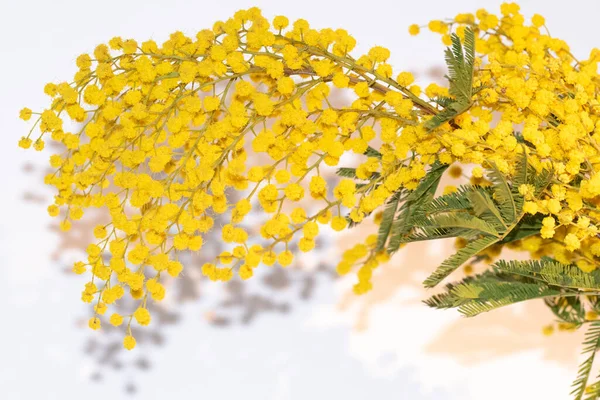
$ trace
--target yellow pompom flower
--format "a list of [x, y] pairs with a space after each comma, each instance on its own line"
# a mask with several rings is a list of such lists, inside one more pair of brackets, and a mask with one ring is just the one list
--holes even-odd
[[123, 322], [123, 316], [117, 313], [113, 313], [110, 318], [109, 321], [113, 326], [120, 326]]
[[28, 138], [22, 137], [24, 138], [21, 138], [18, 144], [20, 148], [26, 149], [30, 148], [32, 143], [32, 140]]
[[335, 216], [337, 217], [333, 217], [331, 224], [332, 229], [336, 230], [334, 231], [340, 231], [347, 227], [347, 222], [346, 218], [339, 216]]
[[244, 265], [240, 267], [239, 272], [239, 276], [244, 280], [246, 280], [252, 277], [253, 275], [253, 270], [250, 266], [246, 265]]
[[26, 108], [21, 109], [19, 115], [19, 116], [22, 120], [27, 121], [31, 118], [32, 114], [32, 110], [28, 108], [24, 107]]
[[136, 340], [133, 336], [129, 335], [128, 335], [124, 337], [123, 341], [123, 345], [125, 349], [130, 350], [134, 349], [136, 345]]
[[99, 318], [97, 317], [93, 317], [88, 321], [88, 325], [92, 330], [96, 330], [100, 329], [101, 325], [101, 322]]
[[570, 233], [568, 234], [567, 234], [564, 240], [567, 250], [572, 251], [579, 249], [581, 245], [581, 243], [579, 239], [575, 234], [571, 233]]
[[276, 16], [273, 20], [273, 24], [274, 28], [279, 29], [285, 29], [289, 24], [289, 20], [287, 17], [283, 16]]
[[136, 309], [133, 315], [135, 319], [139, 324], [144, 326], [149, 324], [151, 320], [151, 316], [149, 312], [146, 308], [140, 307]]
[[545, 18], [542, 16], [538, 14], [534, 14], [531, 20], [534, 26], [539, 28], [545, 24]]
[[285, 267], [290, 266], [293, 260], [293, 254], [291, 251], [287, 250], [282, 252], [277, 256], [277, 262], [283, 267]]
[[410, 25], [408, 30], [410, 35], [415, 36], [419, 34], [420, 33], [420, 29], [419, 25], [415, 24], [411, 24], [413, 25]]

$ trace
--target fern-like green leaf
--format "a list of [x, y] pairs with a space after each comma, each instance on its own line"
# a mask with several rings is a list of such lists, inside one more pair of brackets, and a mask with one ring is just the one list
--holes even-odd
[[464, 56], [465, 72], [469, 81], [465, 83], [471, 91], [471, 98], [473, 90], [473, 78], [475, 62], [475, 48], [476, 44], [475, 37], [475, 32], [470, 28], [466, 28], [464, 32]]
[[491, 168], [488, 172], [488, 178], [492, 183], [493, 194], [502, 216], [505, 222], [512, 223], [517, 219], [517, 210], [511, 189], [506, 178], [499, 170], [494, 163], [491, 163]]
[[424, 125], [426, 129], [432, 130], [453, 119], [469, 109], [471, 105], [474, 92], [473, 84], [475, 43], [475, 35], [473, 30], [468, 27], [465, 31], [464, 47], [459, 37], [455, 34], [451, 35], [452, 46], [445, 50], [445, 58], [448, 69], [449, 93], [454, 99], [452, 102], [450, 98], [439, 99], [438, 103], [444, 107], [440, 112], [427, 121]]
[[503, 239], [500, 243], [504, 244], [513, 242], [524, 238], [530, 236], [534, 235], [539, 234], [542, 225], [543, 215], [538, 215], [534, 216], [526, 215], [519, 222], [509, 233], [505, 235]]
[[336, 174], [341, 177], [348, 178], [357, 179], [356, 172], [356, 168], [342, 167], [337, 169]]
[[455, 306], [454, 299], [450, 293], [446, 292], [434, 295], [423, 301], [427, 305], [432, 308], [445, 309], [451, 308]]
[[402, 191], [399, 191], [392, 196], [388, 201], [384, 209], [378, 232], [377, 247], [376, 246], [377, 251], [381, 251], [385, 248], [387, 241], [392, 230], [392, 226], [395, 218], [398, 207], [401, 201], [401, 195]]
[[432, 99], [435, 103], [445, 108], [449, 107], [449, 106], [456, 100], [450, 97], [440, 96]]
[[531, 165], [530, 167], [529, 165], [530, 173], [532, 176], [529, 183], [531, 183], [534, 187], [534, 196], [537, 197], [546, 189], [552, 180], [553, 176], [553, 172], [549, 170], [543, 170], [537, 174]]
[[469, 104], [471, 101], [473, 86], [474, 56], [475, 39], [473, 30], [466, 28], [465, 33], [464, 49], [459, 36], [455, 34], [451, 35], [452, 46], [446, 50], [445, 55], [446, 62], [448, 66], [450, 84], [449, 93], [456, 98], [458, 103], [465, 104]]
[[585, 391], [585, 400], [597, 400], [600, 396], [600, 376], [598, 376], [596, 381], [592, 384], [587, 386], [586, 390]]
[[428, 305], [437, 308], [457, 308], [464, 316], [471, 317], [501, 307], [523, 301], [537, 298], [552, 299], [559, 295], [568, 296], [576, 296], [579, 292], [563, 292], [559, 289], [542, 284], [521, 281], [504, 274], [492, 271], [487, 271], [474, 277], [468, 277], [457, 283], [447, 285], [445, 292], [435, 295], [424, 302]]
[[529, 183], [528, 175], [530, 171], [528, 169], [528, 159], [526, 150], [525, 146], [521, 146], [522, 150], [519, 155], [516, 163], [515, 174], [513, 178], [513, 187], [518, 191], [519, 186]]
[[413, 230], [413, 226], [410, 220], [420, 213], [423, 205], [431, 201], [439, 184], [441, 177], [448, 166], [435, 161], [431, 167], [427, 174], [420, 183], [417, 188], [408, 194], [399, 208], [398, 214], [392, 224], [389, 241], [387, 248], [387, 252], [391, 254], [398, 250], [400, 245], [404, 242], [405, 237]]
[[423, 283], [425, 287], [431, 288], [435, 286], [466, 262], [472, 257], [484, 250], [499, 240], [496, 236], [485, 236], [469, 243], [443, 262]]
[[[481, 282], [474, 281], [466, 285], [472, 286], [471, 290], [479, 290], [479, 294], [477, 298], [472, 298], [458, 307], [459, 312], [468, 317], [472, 317], [484, 312], [486, 312], [522, 301], [540, 298], [544, 298], [561, 295], [561, 291], [544, 285], [516, 282], [504, 282], [500, 281], [496, 282], [491, 281]], [[452, 294], [458, 293], [457, 290], [462, 285], [457, 285]]]
[[424, 127], [429, 130], [435, 129], [454, 118], [459, 114], [456, 109], [454, 109], [451, 105], [439, 112], [424, 123]]
[[365, 156], [370, 157], [379, 158], [379, 160], [382, 156], [382, 154], [378, 151], [370, 146], [368, 146], [367, 150], [363, 153]]
[[[492, 199], [485, 190], [479, 188], [471, 191], [470, 198], [471, 203], [476, 215], [494, 224], [497, 228], [502, 227], [506, 229], [507, 227], [498, 208]], [[487, 213], [492, 217], [491, 220], [489, 218], [485, 218]]]
[[441, 239], [446, 238], [452, 238], [457, 237], [468, 236], [470, 232], [468, 230], [456, 228], [433, 228], [421, 227], [418, 232], [413, 232], [406, 235], [402, 242], [403, 243], [408, 243]]
[[[355, 179], [359, 180], [359, 179], [356, 175], [356, 169], [354, 168], [344, 167], [340, 167], [336, 172], [337, 175], [341, 177]], [[368, 179], [370, 181], [378, 179], [380, 176], [380, 174], [374, 171]]]
[[[600, 347], [600, 321], [595, 321], [590, 324], [583, 343], [583, 355], [587, 356], [584, 361], [580, 365], [577, 378], [573, 383], [571, 395], [573, 395], [575, 400], [581, 400], [586, 392], [586, 388], [590, 375], [593, 364], [595, 359], [596, 353]], [[588, 397], [588, 399], [594, 399], [597, 397]]]
[[451, 193], [434, 198], [428, 203], [424, 205], [423, 210], [428, 215], [439, 213], [444, 213], [455, 210], [468, 210], [471, 206], [470, 198], [471, 192], [475, 189], [471, 186], [462, 185], [457, 188], [456, 192]]
[[515, 208], [518, 214], [522, 213], [523, 203], [524, 205], [524, 200], [523, 196], [519, 192], [519, 188], [521, 185], [529, 183], [529, 177], [530, 173], [525, 146], [521, 146], [522, 150], [517, 159], [515, 171], [515, 174], [512, 180], [512, 188], [511, 188], [515, 204]]
[[464, 212], [455, 212], [451, 213], [441, 214], [422, 219], [415, 219], [414, 224], [419, 227], [448, 228], [458, 228], [471, 230], [499, 237], [500, 235], [494, 226], [482, 219]]
[[600, 290], [600, 271], [594, 271], [590, 273], [584, 272], [576, 266], [563, 264], [548, 258], [544, 258], [540, 260], [531, 260], [521, 261], [513, 260], [509, 261], [501, 260], [495, 263], [493, 267], [495, 271], [517, 275], [545, 283], [549, 285], [580, 290]]

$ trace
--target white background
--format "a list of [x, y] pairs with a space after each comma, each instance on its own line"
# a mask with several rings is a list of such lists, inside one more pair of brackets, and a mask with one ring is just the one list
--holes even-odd
[[[350, 400], [366, 398], [387, 399], [568, 399], [569, 385], [575, 373], [574, 366], [546, 360], [540, 351], [520, 351], [496, 357], [483, 356], [477, 364], [462, 365], [455, 357], [433, 356], [427, 352], [428, 342], [446, 325], [458, 319], [453, 313], [433, 313], [420, 304], [402, 307], [403, 296], [415, 296], [404, 291], [373, 310], [367, 332], [352, 330], [353, 312], [340, 313], [335, 310], [344, 289], [324, 279], [311, 303], [299, 305], [290, 317], [267, 316], [244, 328], [218, 329], [208, 326], [201, 317], [204, 306], [184, 305], [185, 321], [168, 329], [167, 343], [159, 348], [137, 348], [138, 353], [123, 355], [130, 360], [147, 350], [153, 367], [145, 372], [108, 372], [99, 384], [89, 379], [97, 365], [81, 351], [92, 332], [75, 326], [76, 319], [85, 315], [85, 306], [78, 301], [81, 282], [60, 272], [63, 266], [49, 260], [57, 244], [56, 236], [48, 230], [49, 220], [43, 206], [23, 201], [23, 193], [28, 191], [49, 198], [51, 192], [41, 187], [40, 179], [24, 173], [22, 166], [27, 162], [39, 165], [45, 162], [49, 153], [22, 152], [15, 144], [28, 128], [17, 116], [23, 105], [38, 110], [47, 106], [42, 90], [46, 82], [69, 80], [75, 70], [74, 58], [117, 35], [142, 41], [151, 38], [161, 42], [177, 29], [193, 36], [198, 30], [211, 27], [214, 21], [228, 18], [238, 9], [258, 5], [269, 18], [282, 13], [291, 19], [305, 18], [315, 27], [345, 27], [359, 42], [357, 53], [377, 44], [390, 48], [395, 70], [421, 71], [442, 64], [442, 46], [438, 36], [427, 32], [413, 39], [407, 33], [408, 24], [443, 18], [485, 7], [498, 14], [500, 1], [348, 1], [278, 0], [160, 1], [0, 0], [0, 176], [2, 188], [0, 201], [0, 399], [111, 399], [128, 398], [122, 387], [132, 379], [138, 386], [137, 399], [172, 398], [319, 399], [342, 398]], [[575, 55], [582, 58], [600, 41], [597, 28], [600, 1], [541, 1], [521, 1], [523, 12], [530, 17], [535, 11], [545, 16], [551, 33], [568, 41]], [[496, 345], [490, 340], [491, 354]]]

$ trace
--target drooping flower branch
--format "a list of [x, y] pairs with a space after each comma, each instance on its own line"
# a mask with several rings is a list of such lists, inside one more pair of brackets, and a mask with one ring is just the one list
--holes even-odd
[[[505, 245], [531, 253], [532, 262], [497, 262], [488, 272], [447, 287], [448, 291], [427, 301], [432, 307], [457, 307], [468, 316], [526, 299], [543, 298], [561, 321], [577, 326], [587, 323], [586, 313], [597, 312], [599, 239], [600, 161], [598, 51], [594, 49], [587, 60], [576, 60], [565, 41], [549, 36], [543, 17], [535, 15], [528, 24], [515, 3], [505, 3], [499, 16], [480, 9], [476, 14], [460, 14], [450, 21], [431, 21], [428, 26], [447, 45], [448, 87], [432, 84], [422, 90], [409, 72], [393, 73], [388, 50], [378, 45], [359, 57], [351, 55], [357, 41], [343, 29], [312, 29], [304, 19], [290, 23], [283, 15], [267, 21], [256, 8], [237, 12], [232, 18], [189, 37], [178, 31], [162, 44], [116, 38], [77, 58], [78, 71], [72, 82], [48, 83], [44, 90], [52, 99], [48, 108], [40, 112], [22, 109], [21, 119], [35, 121], [30, 133], [19, 141], [20, 147], [42, 150], [49, 137], [63, 149], [49, 158], [53, 171], [45, 180], [58, 190], [48, 214], [62, 218], [61, 226], [65, 231], [91, 207], [107, 209], [110, 219], [93, 230], [97, 241], [88, 245], [87, 259], [74, 264], [73, 271], [90, 277], [81, 299], [94, 305], [96, 315], [88, 324], [97, 330], [109, 306], [127, 294], [139, 303], [130, 315], [111, 314], [112, 325], [126, 325], [125, 348], [133, 349], [132, 321], [145, 326], [152, 320], [146, 302], [165, 298], [164, 275], [178, 276], [185, 267], [177, 260], [180, 251], [202, 251], [205, 233], [217, 229], [228, 248], [201, 269], [210, 280], [249, 279], [260, 265], [285, 267], [293, 263], [295, 245], [302, 252], [311, 252], [322, 229], [342, 230], [373, 217], [380, 230], [346, 252], [337, 267], [339, 274], [357, 271], [356, 294], [369, 292], [376, 268], [407, 242], [455, 237], [460, 248], [423, 283], [435, 287], [461, 265], [478, 260], [493, 261]], [[469, 165], [470, 185], [447, 188], [436, 198], [440, 178], [451, 164], [450, 174], [461, 175], [461, 166]], [[251, 209], [259, 209], [267, 216], [260, 227], [260, 238], [249, 234]], [[341, 178], [331, 185], [322, 175], [333, 167]], [[355, 165], [346, 165], [339, 160], [346, 154], [354, 154]], [[413, 24], [408, 31], [415, 36], [422, 28]], [[213, 226], [216, 215], [226, 224]]]

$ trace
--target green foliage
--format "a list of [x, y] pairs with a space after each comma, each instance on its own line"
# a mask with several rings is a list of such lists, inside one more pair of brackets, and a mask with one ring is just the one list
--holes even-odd
[[[573, 390], [570, 394], [574, 396], [574, 400], [581, 400], [586, 393], [586, 386], [590, 376], [592, 367], [595, 359], [596, 353], [600, 347], [600, 321], [595, 321], [590, 324], [583, 343], [583, 355], [587, 356], [585, 360], [580, 365], [577, 378], [573, 384]], [[597, 399], [598, 383], [593, 386], [596, 393], [587, 393], [590, 395], [585, 398], [587, 400]]]
[[536, 216], [524, 215], [515, 227], [507, 234], [504, 237], [499, 243], [501, 244], [505, 244], [526, 238], [526, 237], [539, 234], [542, 226], [542, 216]]
[[[560, 295], [559, 291], [546, 286], [519, 282], [505, 282], [501, 280], [495, 281], [490, 278], [480, 282], [476, 281], [456, 286], [452, 293], [460, 303], [458, 310], [464, 315], [468, 317], [472, 317], [484, 312], [486, 312], [522, 301]], [[465, 297], [464, 292], [471, 293], [476, 293], [477, 296]]]
[[469, 196], [474, 187], [470, 186], [462, 186], [458, 187], [456, 192], [445, 195], [439, 196], [433, 199], [428, 204], [424, 204], [423, 211], [429, 215], [446, 212], [450, 210], [463, 210], [469, 207], [470, 203]]
[[[523, 212], [525, 199], [519, 190], [523, 184], [533, 189], [528, 192], [535, 198], [539, 198], [552, 181], [552, 173], [546, 170], [538, 171], [528, 162], [527, 143], [520, 134], [516, 133], [519, 144], [514, 170], [507, 173], [492, 161], [488, 161], [486, 186], [462, 185], [453, 193], [435, 197], [441, 178], [448, 166], [436, 161], [414, 191], [402, 189], [392, 195], [385, 204], [378, 232], [376, 251], [386, 251], [389, 255], [398, 250], [401, 244], [445, 238], [463, 238], [467, 244], [445, 260], [422, 282], [426, 288], [436, 287], [465, 263], [489, 258], [485, 251], [493, 246], [500, 246], [541, 233], [543, 214], [530, 215]], [[425, 300], [426, 305], [439, 309], [455, 308], [467, 318], [519, 302], [537, 299], [543, 300], [559, 321], [578, 327], [588, 323], [582, 298], [595, 310], [600, 311], [600, 272], [584, 273], [576, 266], [562, 264], [552, 259], [544, 258], [540, 260], [518, 261], [497, 260], [487, 272], [445, 285], [444, 291]], [[455, 34], [451, 35], [452, 45], [444, 52], [448, 68], [449, 96], [435, 98], [434, 102], [442, 109], [423, 125], [431, 131], [445, 123], [455, 124], [452, 120], [469, 109], [475, 96], [483, 87], [473, 88], [475, 35], [471, 29], [465, 28], [464, 42]], [[600, 321], [590, 326], [584, 345], [584, 353], [587, 357], [580, 369], [573, 393], [576, 399], [582, 399], [586, 392], [589, 396], [585, 400], [600, 397], [600, 379], [586, 389], [595, 355], [600, 345]], [[342, 168], [337, 171], [340, 176], [356, 179], [356, 169]], [[364, 155], [381, 158], [382, 154], [369, 147]], [[356, 184], [360, 188], [373, 182], [369, 182]]]
[[[454, 193], [433, 199], [421, 208], [424, 212], [412, 220], [417, 233], [412, 234], [413, 241], [455, 236], [476, 238], [443, 262], [424, 282], [425, 287], [434, 287], [460, 266], [490, 246], [497, 243], [504, 244], [540, 233], [542, 216], [525, 216], [522, 209], [524, 201], [518, 190], [522, 184], [533, 185], [535, 196], [539, 196], [548, 185], [551, 177], [548, 173], [537, 173], [528, 165], [526, 154], [522, 151], [515, 173], [510, 181], [492, 163], [487, 175], [492, 185], [488, 188], [473, 186], [462, 186]], [[600, 271], [585, 273], [576, 266], [562, 264], [549, 258], [538, 260], [516, 261], [499, 260], [488, 272], [446, 286], [445, 291], [430, 298], [424, 302], [433, 308], [457, 308], [459, 312], [468, 317], [527, 300], [542, 299], [558, 319], [575, 327], [585, 324], [585, 309], [580, 299], [585, 292], [596, 306], [600, 289]], [[600, 323], [594, 322], [590, 327], [584, 343], [584, 352], [587, 356], [580, 368], [572, 393], [576, 399], [596, 399], [600, 394], [600, 378], [586, 389], [597, 350], [600, 348]]]
[[448, 166], [440, 163], [436, 162], [431, 167], [427, 174], [419, 184], [416, 189], [406, 195], [397, 211], [392, 214], [388, 213], [380, 224], [386, 225], [392, 221], [390, 230], [379, 231], [378, 243], [387, 243], [386, 251], [391, 254], [398, 250], [401, 244], [409, 242], [410, 235], [413, 225], [413, 221], [418, 218], [423, 212], [422, 207], [433, 199], [441, 178]]
[[[527, 169], [526, 160], [517, 164], [518, 168], [515, 175], [516, 181], [511, 184], [501, 172], [492, 164], [487, 176], [492, 184], [488, 189], [476, 186], [463, 186], [455, 193], [434, 199], [423, 207], [424, 213], [413, 218], [413, 227], [421, 237], [428, 237], [431, 231], [448, 233], [454, 231], [457, 237], [467, 237], [473, 240], [468, 245], [446, 260], [423, 282], [426, 287], [434, 287], [451, 274], [456, 269], [494, 244], [504, 241], [508, 236], [518, 237], [514, 230], [522, 226], [523, 215], [522, 210], [523, 199], [518, 190], [514, 188], [515, 184], [528, 183], [528, 177], [534, 178], [536, 174], [528, 174]], [[431, 239], [437, 238], [434, 234]]]
[[395, 194], [388, 200], [383, 212], [382, 216], [382, 220], [379, 227], [378, 234], [377, 247], [377, 251], [381, 251], [385, 248], [386, 242], [391, 232], [394, 220], [401, 200], [401, 196], [402, 192], [400, 191]]
[[452, 48], [446, 49], [445, 56], [449, 71], [450, 88], [449, 93], [460, 102], [466, 103], [470, 102], [473, 94], [473, 80], [475, 44], [475, 37], [473, 29], [467, 28], [464, 32], [464, 49], [459, 37], [455, 34], [451, 36]]
[[536, 298], [544, 298], [556, 296], [561, 294], [560, 289], [516, 279], [511, 276], [491, 271], [472, 277], [468, 277], [457, 283], [447, 285], [444, 293], [433, 296], [424, 302], [428, 305], [435, 308], [457, 308], [464, 316], [471, 317], [501, 307], [519, 302]]
[[440, 96], [433, 99], [432, 99], [435, 103], [444, 108], [446, 108], [450, 106], [455, 100], [452, 98], [450, 97]]
[[[544, 214], [529, 215], [523, 212], [525, 197], [519, 193], [522, 185], [527, 185], [533, 198], [539, 199], [552, 181], [552, 173], [547, 170], [538, 171], [529, 163], [527, 142], [520, 133], [515, 133], [519, 143], [515, 168], [508, 173], [489, 160], [486, 175], [489, 186], [462, 185], [453, 193], [435, 197], [440, 180], [447, 166], [435, 163], [414, 191], [401, 190], [390, 197], [386, 203], [378, 233], [377, 251], [396, 252], [402, 243], [449, 238], [463, 238], [467, 244], [440, 264], [423, 283], [428, 289], [437, 286], [465, 263], [490, 258], [486, 250], [493, 246], [502, 246], [540, 233]], [[429, 306], [442, 309], [455, 308], [465, 316], [470, 317], [519, 302], [537, 299], [543, 300], [559, 321], [577, 327], [590, 323], [586, 319], [586, 306], [600, 312], [600, 271], [585, 273], [574, 265], [564, 265], [548, 257], [540, 260], [518, 261], [499, 260], [484, 273], [445, 285], [444, 291], [431, 297], [424, 302]], [[437, 97], [434, 101], [442, 109], [423, 125], [431, 131], [445, 123], [454, 124], [453, 119], [471, 107], [473, 97], [482, 87], [473, 88], [475, 34], [471, 29], [465, 28], [464, 42], [455, 34], [451, 35], [452, 45], [444, 52], [448, 69], [449, 97]], [[592, 322], [584, 343], [585, 360], [580, 368], [573, 392], [576, 399], [595, 399], [600, 397], [600, 376], [597, 382], [587, 387], [596, 352], [600, 347], [600, 322]], [[341, 171], [342, 176], [351, 176], [355, 171]]]
[[336, 172], [338, 176], [345, 178], [350, 178], [357, 179], [356, 173], [356, 169], [354, 168], [344, 167], [340, 167]]
[[362, 154], [366, 155], [368, 157], [372, 157], [379, 158], [379, 160], [382, 156], [382, 154], [371, 146], [368, 146], [367, 150]]
[[[512, 223], [516, 219], [518, 214], [520, 211], [517, 207], [517, 203], [515, 197], [517, 197], [522, 201], [522, 197], [518, 192], [518, 185], [517, 188], [516, 193], [512, 190], [506, 178], [498, 169], [493, 162], [487, 176], [492, 183], [494, 198], [498, 205], [504, 221], [508, 223]], [[521, 167], [522, 169], [526, 169], [526, 165]]]
[[468, 316], [472, 316], [503, 306], [535, 298], [546, 298], [546, 303], [560, 320], [577, 325], [584, 324], [584, 309], [578, 297], [584, 293], [597, 295], [600, 290], [600, 272], [585, 273], [575, 266], [562, 264], [546, 257], [540, 260], [516, 261], [507, 261], [501, 260], [495, 263], [492, 269], [474, 277], [466, 278], [455, 284], [447, 285], [445, 293], [434, 296], [425, 302], [429, 305], [438, 308], [458, 307], [459, 311]]
[[[502, 245], [540, 233], [543, 215], [527, 215], [523, 213], [524, 198], [519, 192], [520, 185], [533, 186], [533, 196], [538, 198], [551, 182], [552, 174], [546, 171], [538, 172], [528, 163], [526, 150], [523, 146], [514, 172], [509, 176], [501, 172], [493, 162], [486, 173], [491, 186], [463, 185], [453, 193], [436, 197], [434, 196], [446, 166], [439, 164], [433, 166], [414, 192], [398, 192], [389, 199], [384, 210], [378, 238], [378, 250], [396, 251], [402, 243], [457, 237], [468, 239], [467, 244], [443, 262], [424, 282], [425, 287], [437, 286], [463, 264], [471, 260], [481, 259], [485, 250], [496, 244]], [[424, 301], [429, 306], [441, 309], [455, 308], [467, 318], [502, 307], [529, 300], [542, 299], [559, 321], [576, 328], [588, 323], [582, 298], [595, 310], [600, 310], [600, 271], [585, 273], [574, 265], [566, 265], [549, 258], [539, 260], [514, 261], [498, 260], [487, 272], [446, 285], [444, 291]], [[596, 353], [600, 347], [600, 322], [592, 322], [586, 336], [583, 353], [587, 356], [580, 367], [578, 376], [573, 385], [573, 398], [589, 400], [600, 398], [600, 375], [595, 383], [588, 385]]]
[[491, 245], [497, 242], [498, 238], [494, 236], [483, 236], [483, 237], [469, 243], [463, 248], [447, 259], [423, 282], [424, 286], [430, 288], [435, 286], [447, 277], [459, 267], [471, 258], [487, 248]]
[[507, 226], [498, 207], [485, 189], [477, 188], [471, 191], [469, 199], [471, 203], [475, 215], [487, 221], [498, 228], [502, 227], [507, 228]]
[[500, 272], [508, 273], [524, 277], [547, 284], [564, 288], [583, 290], [600, 290], [600, 271], [593, 271], [589, 273], [583, 272], [577, 266], [562, 264], [549, 258], [545, 258], [541, 260], [511, 261], [500, 260], [494, 264], [494, 270]]
[[437, 102], [444, 107], [441, 111], [430, 119], [425, 125], [426, 128], [432, 130], [453, 119], [470, 108], [475, 90], [473, 87], [473, 81], [475, 45], [475, 34], [469, 27], [465, 31], [464, 46], [457, 34], [451, 34], [452, 46], [446, 49], [445, 58], [449, 73], [447, 77], [449, 84], [449, 92], [453, 99], [447, 98], [443, 98], [437, 99]]

